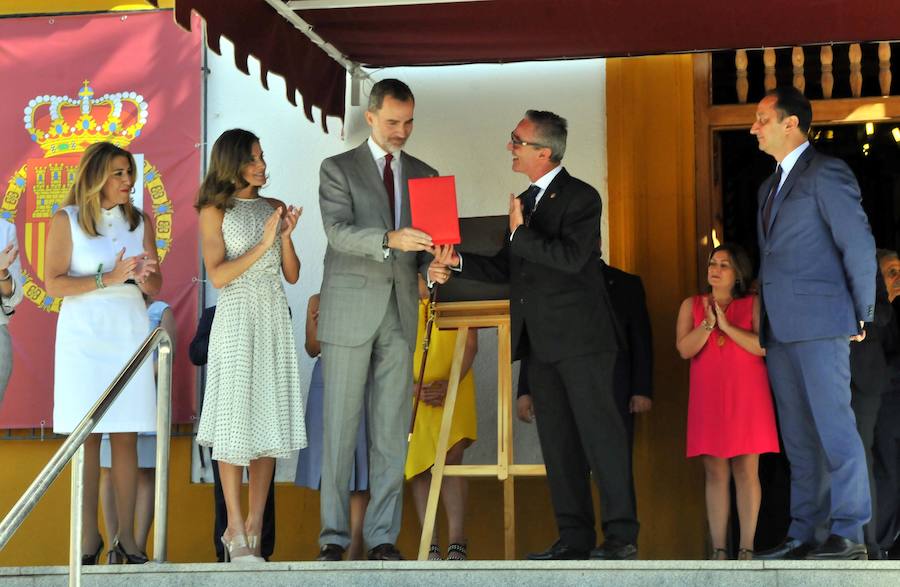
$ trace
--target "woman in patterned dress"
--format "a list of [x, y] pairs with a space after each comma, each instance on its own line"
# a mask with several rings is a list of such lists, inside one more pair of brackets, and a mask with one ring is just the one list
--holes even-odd
[[[235, 128], [222, 134], [213, 146], [209, 170], [201, 186], [197, 206], [204, 261], [210, 281], [220, 291], [210, 337], [205, 394], [197, 438], [200, 445], [212, 447], [212, 458], [218, 461], [229, 525], [221, 537], [227, 556], [234, 562], [261, 562], [259, 538], [266, 499], [276, 460], [306, 446], [303, 412], [293, 331], [281, 278], [294, 285], [299, 278], [300, 263], [290, 238], [302, 210], [259, 195], [259, 189], [267, 182], [266, 167], [258, 137], [247, 131]], [[246, 520], [241, 513], [240, 488], [244, 465], [249, 467], [249, 510]]]
[[[137, 170], [132, 154], [111, 143], [97, 143], [85, 150], [63, 208], [52, 217], [47, 246], [45, 281], [48, 295], [65, 298], [58, 317], [55, 344], [53, 425], [55, 433], [70, 434], [148, 335], [148, 320], [142, 294], [156, 295], [163, 280], [156, 269], [157, 255], [151, 219], [131, 202]], [[151, 363], [145, 362], [85, 440], [82, 564], [96, 564], [103, 547], [97, 523], [100, 433], [110, 432], [112, 454], [111, 475], [115, 492], [119, 534], [113, 541], [113, 550], [127, 563], [147, 563], [147, 558], [135, 543], [133, 527], [137, 486], [136, 432], [155, 432], [155, 388]]]

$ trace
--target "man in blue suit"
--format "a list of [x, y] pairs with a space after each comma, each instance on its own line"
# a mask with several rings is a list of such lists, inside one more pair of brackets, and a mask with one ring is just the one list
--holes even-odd
[[865, 455], [851, 407], [849, 342], [865, 338], [865, 323], [873, 321], [875, 294], [875, 248], [855, 177], [845, 162], [816, 152], [806, 139], [813, 114], [808, 100], [794, 87], [774, 89], [759, 104], [751, 133], [756, 136], [761, 150], [777, 159], [776, 172], [760, 187], [758, 225], [761, 263], [759, 279], [762, 305], [761, 342], [766, 349], [769, 374], [778, 410], [782, 438], [791, 467], [791, 522], [786, 539], [777, 548], [757, 554], [757, 558], [867, 559], [862, 529], [872, 514]]

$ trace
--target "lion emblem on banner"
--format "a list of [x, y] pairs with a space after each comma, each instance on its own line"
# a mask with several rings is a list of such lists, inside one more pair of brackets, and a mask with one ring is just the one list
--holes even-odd
[[[51, 217], [60, 207], [74, 181], [76, 169], [82, 153], [91, 144], [107, 141], [125, 149], [139, 135], [148, 118], [148, 103], [136, 92], [123, 92], [95, 97], [87, 79], [75, 99], [65, 96], [42, 95], [30, 100], [24, 111], [24, 126], [32, 140], [40, 146], [44, 154], [42, 158], [28, 159], [10, 179], [0, 210], [0, 217], [17, 225], [25, 284], [23, 294], [40, 308], [49, 312], [58, 312], [62, 300], [48, 295], [43, 287], [46, 239]], [[134, 155], [143, 172], [136, 177], [138, 207], [143, 208], [143, 194], [146, 189], [152, 204], [157, 252], [161, 264], [171, 248], [173, 209], [158, 169], [139, 154]]]

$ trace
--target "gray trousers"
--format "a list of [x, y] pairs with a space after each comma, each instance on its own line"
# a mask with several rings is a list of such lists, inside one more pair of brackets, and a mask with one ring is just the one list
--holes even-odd
[[13, 362], [13, 350], [10, 335], [6, 323], [0, 326], [0, 402], [2, 402], [12, 370]]
[[[320, 494], [321, 530], [319, 540], [320, 545], [335, 544], [347, 549], [350, 543], [349, 520], [349, 484], [362, 409], [366, 409], [369, 447], [369, 499], [362, 536], [369, 548], [385, 543], [396, 544], [401, 525], [402, 499], [408, 430], [411, 413], [412, 373], [412, 353], [401, 329], [396, 298], [392, 295], [381, 324], [371, 339], [359, 346], [351, 347], [321, 343], [324, 385], [322, 470]], [[367, 399], [365, 393], [366, 379], [371, 370], [372, 384]]]

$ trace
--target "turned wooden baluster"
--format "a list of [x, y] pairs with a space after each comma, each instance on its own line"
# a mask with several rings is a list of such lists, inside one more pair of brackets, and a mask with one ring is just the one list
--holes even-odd
[[777, 82], [775, 72], [776, 57], [775, 50], [771, 48], [766, 48], [763, 55], [765, 70], [765, 75], [764, 86], [767, 92], [776, 88]]
[[736, 86], [738, 101], [741, 104], [746, 104], [748, 95], [749, 85], [747, 77], [747, 70], [748, 64], [747, 53], [745, 49], [740, 49], [736, 51], [735, 59], [736, 73], [737, 75]]
[[889, 42], [880, 42], [878, 45], [879, 69], [879, 81], [882, 96], [889, 96], [891, 92], [891, 86], [892, 76], [890, 66], [891, 49]]
[[801, 93], [805, 93], [804, 61], [805, 59], [804, 53], [802, 47], [796, 46], [792, 50], [793, 78], [793, 84]]
[[823, 45], [820, 50], [820, 56], [822, 76], [821, 85], [822, 83], [823, 97], [826, 99], [831, 99], [834, 82], [833, 71], [833, 53], [831, 45]]
[[861, 62], [861, 48], [859, 43], [850, 44], [849, 52], [850, 70], [850, 84], [852, 96], [857, 98], [861, 96], [862, 85]]

